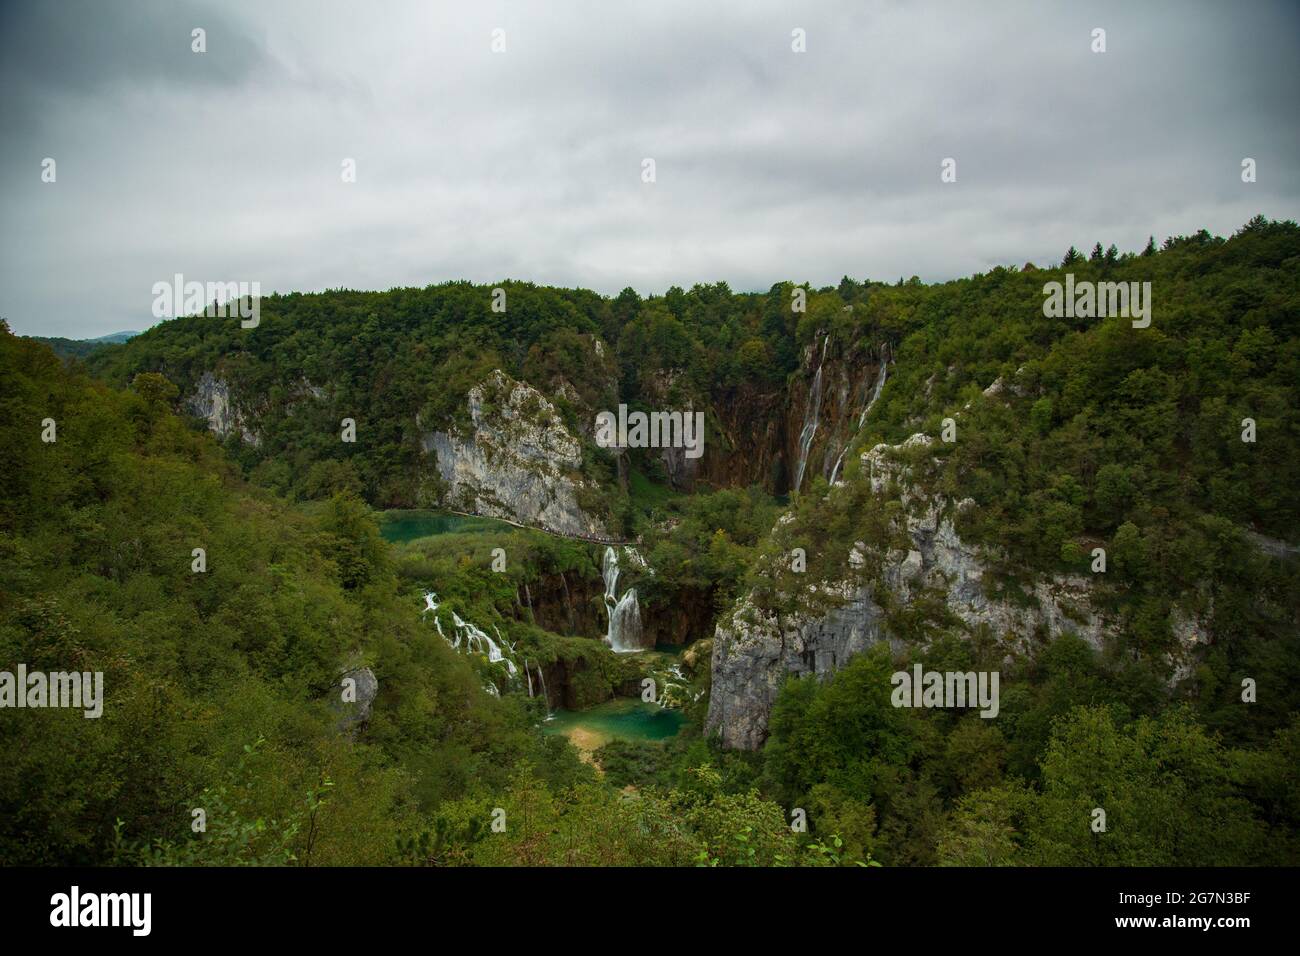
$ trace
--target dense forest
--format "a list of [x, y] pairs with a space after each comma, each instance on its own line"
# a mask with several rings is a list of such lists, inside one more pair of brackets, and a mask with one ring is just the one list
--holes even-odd
[[[1300, 863], [1300, 504], [1300, 227], [1256, 217], [1228, 240], [1201, 232], [1121, 255], [1113, 246], [942, 283], [853, 281], [820, 290], [781, 282], [765, 293], [734, 293], [723, 283], [646, 298], [502, 283], [510, 306], [493, 312], [492, 288], [457, 282], [420, 289], [280, 295], [262, 299], [260, 325], [190, 315], [64, 363], [45, 345], [1, 331], [0, 667], [104, 672], [104, 717], [53, 709], [0, 715], [0, 862], [13, 864], [780, 865], [1240, 865]], [[544, 729], [551, 701], [486, 655], [454, 649], [425, 614], [426, 596], [505, 642], [576, 709], [637, 693], [651, 660], [605, 648], [601, 546], [509, 526], [393, 543], [382, 538], [383, 510], [438, 506], [420, 429], [464, 426], [466, 393], [497, 369], [542, 391], [583, 446], [581, 471], [601, 493], [587, 504], [638, 546], [646, 567], [625, 570], [660, 645], [689, 645], [676, 669], [685, 730], [665, 742], [613, 740], [588, 753]], [[997, 634], [967, 632], [928, 599], [886, 607], [891, 637], [821, 679], [784, 682], [760, 750], [730, 751], [704, 733], [713, 625], [742, 598], [769, 612], [819, 614], [830, 585], [853, 573], [883, 589], [883, 564], [898, 545], [898, 490], [875, 491], [859, 454], [886, 443], [912, 464], [918, 494], [963, 506], [956, 527], [987, 556], [987, 587], [1024, 599], [1044, 575], [1086, 575], [1099, 547], [1110, 565], [1089, 584], [1092, 604], [1119, 623], [1102, 650], [1069, 633], [1013, 655]], [[817, 361], [889, 366], [871, 416], [853, 414], [840, 482], [772, 467], [683, 490], [649, 449], [603, 457], [589, 441], [591, 411], [622, 404], [706, 409], [708, 440], [745, 449], [737, 412], [808, 396]], [[919, 663], [930, 670], [1001, 670], [1000, 716], [890, 705], [890, 673]], [[1078, 281], [1152, 283], [1152, 322], [1044, 315], [1044, 285], [1070, 273]], [[219, 441], [190, 413], [186, 398], [213, 372], [227, 380], [253, 441], [235, 429]], [[379, 680], [371, 713], [354, 723], [339, 705], [340, 679], [365, 667]], [[1190, 668], [1178, 670], [1173, 620], [1194, 615], [1210, 636]], [[909, 435], [940, 436], [949, 421], [957, 437], [908, 453]], [[337, 440], [342, 416], [361, 422], [357, 443]], [[801, 545], [808, 564], [796, 574], [784, 557]], [[1106, 808], [1106, 832], [1088, 827], [1094, 807]]]

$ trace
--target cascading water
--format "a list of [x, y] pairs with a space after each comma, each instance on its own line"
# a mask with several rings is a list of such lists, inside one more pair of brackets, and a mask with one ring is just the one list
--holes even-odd
[[[460, 650], [463, 644], [466, 651], [478, 653], [486, 655], [490, 663], [504, 663], [509, 678], [517, 678], [518, 668], [512, 657], [505, 654], [497, 642], [474, 624], [463, 620], [455, 611], [451, 614], [455, 637], [450, 639], [444, 632], [437, 612], [440, 606], [434, 592], [427, 592], [424, 596], [426, 604], [422, 614], [433, 612], [435, 626], [439, 634], [453, 649]], [[491, 691], [496, 692], [495, 685]]]
[[499, 645], [488, 635], [472, 623], [464, 621], [454, 612], [452, 612], [453, 622], [457, 629], [458, 637], [463, 630], [467, 650], [487, 655], [489, 663], [504, 663], [511, 677], [517, 676], [517, 667], [514, 661], [504, 655]]
[[[861, 430], [869, 412], [879, 397], [886, 381], [888, 364], [885, 355], [885, 344], [881, 345], [881, 361], [879, 374], [875, 383], [872, 395], [860, 415], [857, 425], [857, 431]], [[851, 443], [851, 438], [838, 457], [830, 475], [829, 484], [834, 485], [848, 448]]]
[[792, 490], [797, 491], [801, 485], [812, 443], [818, 426], [821, 397], [822, 375], [829, 337], [829, 332], [824, 338], [820, 358], [810, 388], [807, 408], [803, 427], [799, 439], [800, 451], [795, 480]]
[[619, 601], [611, 613], [609, 633], [611, 648], [618, 652], [626, 652], [642, 650], [641, 642], [643, 632], [640, 612], [635, 589], [629, 589]]
[[871, 394], [871, 399], [858, 417], [858, 428], [862, 427], [867, 421], [867, 414], [880, 396], [880, 390], [885, 387], [885, 379], [889, 378], [889, 363], [884, 357], [885, 346], [881, 345], [880, 349], [881, 353], [880, 366], [880, 377], [876, 379], [876, 388]]
[[602, 575], [605, 587], [604, 597], [607, 606], [616, 602], [616, 587], [619, 574], [619, 567], [617, 554], [612, 547], [607, 547], [602, 558]]
[[541, 693], [547, 712], [547, 720], [552, 719], [551, 711], [549, 701], [549, 696], [546, 687], [544, 673], [539, 663], [537, 666], [537, 672], [540, 680], [541, 688]]
[[847, 443], [839, 454], [830, 474], [829, 484], [833, 486], [836, 482], [837, 477], [845, 455], [849, 447]]
[[612, 650], [622, 653], [643, 650], [643, 631], [635, 588], [630, 588], [619, 598], [616, 591], [619, 572], [618, 554], [612, 547], [607, 547], [602, 560], [602, 574], [605, 585], [604, 601], [608, 616], [608, 625], [606, 642]]

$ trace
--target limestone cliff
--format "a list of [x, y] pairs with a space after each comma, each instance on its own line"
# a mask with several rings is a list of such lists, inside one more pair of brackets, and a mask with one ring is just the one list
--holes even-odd
[[247, 426], [244, 416], [232, 401], [228, 383], [211, 372], [204, 372], [196, 384], [195, 390], [186, 403], [186, 408], [190, 413], [206, 420], [209, 428], [222, 441], [231, 434], [238, 434], [245, 443], [259, 445], [259, 436]]
[[495, 369], [486, 381], [470, 389], [467, 399], [468, 425], [421, 433], [421, 449], [434, 457], [444, 506], [505, 519], [567, 535], [597, 538], [609, 537], [603, 520], [585, 509], [579, 498], [594, 495], [596, 490], [582, 477], [582, 443], [564, 425], [551, 402], [533, 388]]
[[1059, 575], [1037, 581], [1027, 604], [989, 595], [984, 582], [986, 560], [978, 548], [963, 542], [953, 523], [961, 509], [975, 504], [969, 499], [954, 504], [923, 493], [913, 479], [911, 466], [903, 462], [933, 440], [918, 433], [899, 446], [878, 445], [862, 455], [863, 473], [874, 495], [885, 496], [896, 488], [901, 509], [897, 520], [909, 546], [883, 554], [879, 577], [868, 581], [854, 570], [864, 563], [861, 543], [850, 552], [844, 580], [810, 585], [824, 603], [835, 605], [829, 611], [778, 613], [761, 610], [749, 596], [718, 624], [713, 647], [711, 697], [706, 729], [718, 733], [724, 746], [754, 750], [766, 740], [768, 718], [780, 685], [788, 674], [814, 673], [822, 678], [880, 640], [893, 640], [895, 650], [902, 650], [888, 629], [884, 605], [907, 605], [924, 590], [942, 595], [947, 611], [970, 633], [986, 626], [1010, 651], [1028, 650], [1033, 640], [1073, 631], [1098, 648], [1114, 627], [1089, 606], [1089, 581], [1084, 577]]

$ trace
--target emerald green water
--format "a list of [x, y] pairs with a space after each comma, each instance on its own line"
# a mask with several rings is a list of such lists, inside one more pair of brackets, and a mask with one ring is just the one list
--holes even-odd
[[603, 745], [613, 739], [640, 741], [661, 741], [675, 736], [687, 720], [679, 710], [664, 708], [635, 699], [620, 698], [580, 711], [559, 710], [542, 726], [546, 733], [561, 733], [571, 737], [577, 736], [574, 742], [580, 746], [585, 742], [593, 748]]
[[510, 525], [492, 519], [422, 511], [385, 512], [380, 517], [380, 533], [385, 540], [394, 543], [405, 543], [426, 537], [450, 533], [492, 532], [512, 529]]

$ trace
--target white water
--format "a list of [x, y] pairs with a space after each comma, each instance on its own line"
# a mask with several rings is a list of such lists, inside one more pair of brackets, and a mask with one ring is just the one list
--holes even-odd
[[829, 484], [833, 486], [836, 482], [837, 477], [845, 455], [849, 446], [846, 444], [839, 455], [831, 472]]
[[544, 674], [539, 663], [537, 666], [537, 671], [541, 684], [542, 695], [547, 711], [547, 720], [552, 719], [549, 701], [549, 696], [546, 688]]
[[[433, 612], [435, 626], [440, 636], [455, 650], [460, 650], [463, 644], [466, 651], [485, 654], [490, 663], [501, 663], [505, 665], [508, 675], [512, 678], [517, 677], [518, 669], [514, 660], [503, 652], [499, 644], [473, 623], [465, 621], [455, 612], [451, 613], [455, 636], [454, 639], [448, 637], [443, 629], [437, 612], [440, 606], [434, 592], [426, 592], [425, 597], [426, 606], [422, 614]], [[496, 632], [500, 639], [500, 631]]]
[[606, 642], [612, 650], [622, 653], [643, 650], [643, 630], [635, 588], [628, 589], [621, 598], [617, 596], [617, 582], [619, 574], [618, 554], [612, 547], [607, 547], [602, 560], [602, 574], [605, 585], [604, 601], [608, 616], [608, 625]]
[[865, 422], [868, 413], [879, 397], [884, 386], [887, 378], [888, 361], [885, 355], [885, 344], [881, 345], [881, 359], [880, 374], [875, 385], [872, 397], [868, 402], [860, 416], [858, 424], [859, 431]]
[[456, 612], [452, 612], [452, 619], [457, 629], [458, 639], [464, 635], [467, 650], [487, 655], [489, 663], [505, 663], [509, 674], [513, 677], [517, 675], [517, 667], [511, 659], [505, 656], [497, 642], [475, 625], [460, 618]]
[[[860, 415], [856, 430], [861, 431], [869, 412], [878, 399], [886, 382], [888, 364], [885, 358], [885, 347], [882, 343], [881, 350], [882, 359], [879, 374], [874, 387], [873, 393]], [[847, 443], [839, 456], [831, 473], [829, 483], [834, 485], [849, 445]]]
[[654, 575], [654, 569], [649, 567], [648, 563], [644, 557], [637, 549], [629, 545], [624, 545], [623, 551], [633, 565], [638, 569], [645, 572], [649, 575]]
[[800, 455], [797, 467], [795, 482], [792, 490], [797, 491], [801, 484], [806, 467], [808, 455], [818, 426], [821, 397], [821, 388], [823, 368], [829, 337], [829, 332], [823, 340], [821, 354], [810, 389], [804, 424], [800, 434]]
[[612, 547], [607, 547], [602, 559], [602, 575], [605, 587], [604, 597], [607, 606], [616, 602], [616, 587], [619, 574], [619, 568], [617, 554]]

